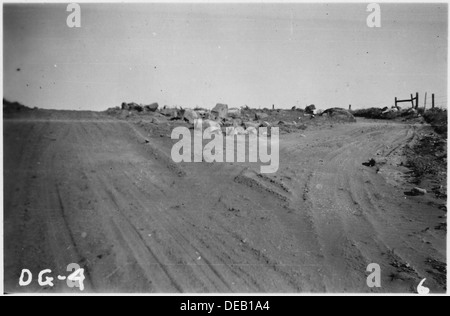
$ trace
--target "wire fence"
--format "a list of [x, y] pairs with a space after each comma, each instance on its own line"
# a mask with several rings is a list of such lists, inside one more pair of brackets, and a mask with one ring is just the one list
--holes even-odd
[[[394, 105], [394, 100], [389, 101], [387, 100], [379, 100], [379, 101], [363, 104], [352, 106], [352, 109], [365, 108], [380, 108], [389, 107]], [[447, 108], [448, 103], [448, 99], [446, 95], [434, 95], [434, 106], [440, 108]], [[427, 93], [426, 102], [426, 108], [429, 109], [432, 107], [432, 94]], [[419, 95], [419, 100], [418, 104], [419, 108], [424, 106], [424, 100], [423, 98], [424, 94], [422, 94], [422, 101]], [[404, 108], [411, 107], [411, 105], [406, 102], [400, 107]]]

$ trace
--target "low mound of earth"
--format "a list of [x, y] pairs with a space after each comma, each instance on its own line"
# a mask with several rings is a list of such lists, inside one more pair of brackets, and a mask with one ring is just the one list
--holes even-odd
[[[22, 268], [32, 270], [35, 280], [40, 270], [51, 269], [53, 277], [65, 275], [68, 263], [77, 263], [86, 270], [85, 290], [89, 292], [271, 292], [414, 292], [422, 278], [432, 294], [445, 292], [446, 256], [445, 198], [430, 194], [413, 196], [404, 194], [415, 186], [408, 178], [409, 169], [402, 163], [404, 146], [413, 144], [427, 126], [393, 122], [359, 119], [353, 124], [336, 124], [329, 119], [317, 120], [307, 128], [280, 135], [280, 167], [275, 174], [261, 174], [257, 163], [174, 163], [170, 157], [170, 150], [175, 141], [169, 138], [172, 128], [181, 124], [152, 114], [141, 116], [116, 116], [93, 112], [34, 110], [4, 120], [4, 264], [5, 292], [80, 292], [57, 280], [54, 287], [41, 287], [35, 282], [26, 287], [17, 285]], [[381, 266], [381, 288], [368, 288], [366, 268], [372, 262]], [[361, 164], [371, 159], [377, 161], [372, 167]]]

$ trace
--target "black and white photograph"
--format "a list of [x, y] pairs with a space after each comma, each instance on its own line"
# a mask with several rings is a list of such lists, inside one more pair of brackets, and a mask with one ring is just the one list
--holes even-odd
[[[343, 295], [445, 295], [447, 291], [447, 133], [448, 71], [448, 2], [370, 2], [192, 1], [30, 2], [2, 1], [3, 104], [2, 121], [2, 295], [149, 295], [176, 296], [188, 294], [199, 299], [173, 304], [174, 310], [212, 312], [233, 310], [268, 311], [274, 303], [256, 296]], [[207, 303], [207, 296], [232, 295], [237, 301]]]

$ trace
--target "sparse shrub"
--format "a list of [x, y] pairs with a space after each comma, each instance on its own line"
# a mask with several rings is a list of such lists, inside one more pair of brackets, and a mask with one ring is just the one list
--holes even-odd
[[426, 175], [432, 175], [436, 174], [436, 169], [432, 163], [430, 163], [430, 161], [429, 157], [416, 157], [408, 161], [408, 167], [412, 169], [414, 173], [415, 177], [420, 178]]
[[356, 117], [361, 117], [373, 119], [378, 119], [382, 118], [382, 109], [380, 108], [375, 108], [371, 107], [373, 108], [361, 109], [360, 109], [352, 111], [350, 112]]
[[437, 133], [446, 135], [447, 133], [447, 111], [446, 109], [436, 108], [426, 110], [423, 116], [426, 122], [433, 126], [433, 127]]

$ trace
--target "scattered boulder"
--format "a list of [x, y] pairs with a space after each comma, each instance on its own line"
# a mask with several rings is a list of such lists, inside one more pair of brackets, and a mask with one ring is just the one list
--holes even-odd
[[222, 123], [222, 125], [226, 127], [231, 126], [233, 126], [234, 122], [233, 124], [233, 119], [228, 117], [224, 119]]
[[198, 115], [200, 117], [205, 118], [207, 115], [208, 111], [202, 109], [200, 110], [195, 110], [195, 111]]
[[121, 104], [121, 108], [122, 110], [133, 111], [142, 112], [144, 109], [144, 107], [138, 104], [133, 102], [129, 103], [124, 102]]
[[316, 108], [314, 104], [312, 104], [308, 106], [305, 109], [305, 113], [308, 114], [315, 114]]
[[277, 125], [282, 125], [289, 126], [294, 125], [292, 123], [281, 120], [280, 120]]
[[266, 113], [261, 112], [257, 112], [256, 114], [255, 112], [255, 118], [256, 120], [260, 120], [264, 119], [268, 117], [268, 114]]
[[248, 121], [243, 123], [245, 127], [246, 128], [248, 129], [249, 127], [258, 128], [261, 124], [258, 122], [250, 122]]
[[411, 191], [413, 194], [418, 195], [424, 195], [428, 192], [426, 191], [428, 190], [417, 187], [414, 187]]
[[241, 116], [241, 110], [237, 108], [232, 108], [228, 109], [228, 116], [233, 118], [237, 118]]
[[228, 105], [219, 103], [216, 104], [216, 105], [211, 111], [212, 116], [217, 119], [218, 118], [226, 118], [228, 114]]
[[122, 102], [121, 107], [122, 110], [130, 110], [128, 103], [124, 102]]
[[155, 112], [158, 108], [158, 103], [154, 102], [156, 103], [153, 103], [148, 105], [144, 105], [144, 110], [147, 111]]
[[417, 110], [413, 108], [410, 108], [406, 110], [406, 114], [417, 114]]
[[238, 118], [234, 118], [236, 119], [233, 119], [233, 125], [234, 127], [241, 126], [243, 123], [242, 119]]
[[[211, 133], [222, 133], [221, 126], [218, 122], [212, 120], [206, 119], [201, 122], [203, 129], [210, 128]], [[199, 124], [201, 120], [196, 120], [194, 124]], [[199, 126], [200, 125], [197, 125], [197, 129]]]
[[398, 109], [395, 107], [391, 107], [393, 108], [388, 108], [382, 111], [382, 114], [385, 114], [393, 112], [398, 112]]
[[333, 118], [337, 118], [344, 119], [351, 122], [356, 122], [356, 120], [354, 116], [348, 111], [342, 108], [330, 108], [323, 111], [321, 115], [327, 114], [329, 117]]
[[183, 118], [191, 124], [194, 124], [194, 121], [199, 118], [199, 116], [194, 110], [190, 109], [185, 109], [183, 114]]
[[172, 118], [177, 118], [179, 114], [178, 115], [178, 110], [175, 108], [171, 108], [165, 107], [159, 112], [163, 115]]
[[239, 135], [245, 135], [246, 133], [245, 129], [241, 126], [237, 126], [237, 127], [230, 128], [230, 127], [226, 129], [226, 135], [230, 136]]

